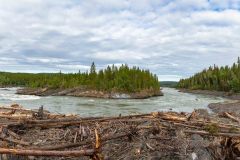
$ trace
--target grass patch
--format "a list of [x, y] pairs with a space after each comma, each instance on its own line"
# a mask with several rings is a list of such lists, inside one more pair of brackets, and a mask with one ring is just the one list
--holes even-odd
[[217, 124], [213, 123], [211, 124], [207, 124], [204, 128], [204, 130], [210, 133], [211, 134], [217, 134], [219, 131], [219, 126]]

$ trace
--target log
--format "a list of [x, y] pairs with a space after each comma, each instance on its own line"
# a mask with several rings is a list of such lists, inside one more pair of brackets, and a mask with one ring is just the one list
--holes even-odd
[[16, 110], [14, 109], [11, 110], [6, 112], [0, 112], [0, 114], [6, 115], [10, 115], [14, 114]]
[[206, 131], [191, 130], [186, 130], [183, 132], [193, 134], [205, 135], [214, 136], [220, 136], [234, 138], [239, 138], [240, 136], [240, 134], [238, 133], [210, 133]]
[[[90, 119], [88, 118], [64, 118], [60, 119], [40, 120], [24, 120], [22, 124], [25, 127], [31, 128], [32, 127], [40, 127], [47, 128], [60, 127], [74, 125], [78, 125], [84, 123], [93, 123], [97, 122], [101, 123], [105, 122], [109, 122], [109, 121], [113, 122], [117, 121], [118, 122], [135, 122], [152, 121], [159, 120], [167, 122], [172, 122], [170, 121], [177, 122], [186, 122], [186, 117], [160, 113], [161, 114], [157, 117], [147, 114], [144, 114], [142, 118], [140, 115], [132, 116], [128, 116], [131, 118], [123, 117], [103, 118]], [[22, 125], [20, 124], [15, 124], [18, 125]]]
[[85, 156], [89, 156], [93, 155], [96, 151], [93, 149], [87, 149], [75, 151], [52, 151], [34, 150], [16, 149], [0, 148], [0, 154], [10, 154], [26, 156], [47, 156], [64, 157], [76, 157]]
[[[82, 141], [84, 142], [72, 143], [59, 145], [53, 146], [43, 146], [39, 148], [33, 148], [31, 149], [46, 150], [56, 150], [70, 148], [77, 147], [89, 144], [93, 145], [91, 144], [93, 144], [93, 140], [91, 138], [90, 140]], [[132, 133], [123, 133], [121, 134], [113, 135], [105, 137], [102, 138], [101, 141], [104, 142], [111, 140], [117, 139], [120, 138], [125, 137], [131, 134]]]
[[[127, 122], [134, 121], [132, 122], [139, 121], [149, 121], [149, 119], [152, 120], [152, 116], [151, 118], [145, 116], [143, 117], [142, 118], [137, 116], [138, 117], [133, 117], [138, 119], [135, 119], [130, 118], [130, 119], [125, 118], [119, 119], [120, 118], [115, 119], [115, 117], [112, 121], [112, 118], [99, 118], [95, 119], [75, 118], [67, 118], [57, 119], [43, 120], [39, 120], [25, 119], [21, 122], [23, 123], [16, 123], [16, 126], [20, 125], [24, 125], [24, 127], [29, 127], [27, 128], [36, 127], [41, 127], [45, 128], [54, 127], [60, 127], [74, 125], [78, 125], [84, 123], [92, 123], [99, 122], [104, 123], [102, 122], [107, 122], [111, 121], [112, 122], [116, 121]], [[14, 125], [13, 123], [12, 128]]]
[[8, 134], [12, 136], [17, 139], [21, 139], [19, 135], [9, 129], [8, 130]]
[[18, 144], [25, 146], [29, 146], [30, 144], [31, 143], [20, 140], [16, 140], [11, 138], [7, 138], [1, 135], [0, 136], [0, 140], [1, 138], [4, 142], [5, 141], [13, 143]]
[[96, 141], [95, 146], [96, 149], [99, 149], [101, 145], [100, 139], [97, 129], [95, 129], [95, 137]]
[[[179, 123], [175, 123], [174, 121], [174, 125], [184, 126], [186, 127], [198, 129], [204, 128], [206, 125], [210, 125], [214, 123], [213, 122], [205, 121], [187, 121], [189, 122]], [[225, 124], [216, 122], [213, 124], [218, 124], [218, 127], [221, 132], [227, 132], [232, 129], [234, 129], [232, 128], [236, 129], [236, 131], [239, 131], [240, 130], [239, 126], [235, 125]]]
[[183, 122], [187, 121], [187, 118], [185, 117], [173, 115], [165, 113], [160, 113], [159, 111], [159, 116], [158, 117], [164, 120], [173, 121], [178, 121]]
[[221, 123], [217, 121], [201, 121], [197, 120], [199, 121], [196, 121], [192, 122], [194, 121], [188, 122], [187, 121], [188, 124], [197, 126], [201, 126], [202, 127], [208, 124], [214, 124], [212, 123], [218, 124], [219, 128], [230, 129], [231, 128], [235, 128], [239, 130], [240, 128], [240, 126], [238, 125], [229, 124]]
[[[151, 114], [142, 114], [140, 115], [136, 115], [117, 117], [106, 117], [88, 118], [76, 118], [75, 116], [71, 118], [70, 117], [58, 119], [39, 120], [25, 119], [24, 118], [24, 123], [23, 121], [25, 127], [47, 127], [45, 128], [52, 127], [61, 127], [67, 125], [74, 125], [82, 123], [104, 122], [111, 121], [135, 121], [136, 118], [148, 120], [153, 118], [157, 118]], [[158, 117], [159, 118], [165, 120], [172, 121], [176, 121], [185, 122], [187, 118], [185, 117], [168, 114], [166, 113], [156, 112]]]
[[199, 129], [202, 128], [197, 126], [191, 125], [189, 125], [187, 124], [174, 122], [173, 124], [177, 126], [185, 127], [190, 128]]
[[233, 116], [227, 112], [224, 112], [224, 116], [225, 116], [230, 119], [239, 123], [240, 123], [239, 119]]
[[[1, 140], [9, 142], [22, 145], [26, 146], [30, 145], [30, 143], [20, 140], [12, 139], [14, 138], [7, 137], [7, 134], [14, 135], [15, 133], [9, 130], [4, 126], [1, 126], [0, 129], [0, 139], [3, 139]], [[20, 138], [19, 136], [18, 138]]]
[[[10, 111], [14, 110], [15, 112], [27, 114], [31, 115], [34, 114], [38, 114], [38, 111], [30, 110], [31, 109], [20, 108], [4, 107], [0, 107], [0, 111], [3, 110], [5, 110], [10, 113]], [[59, 118], [68, 117], [72, 117], [72, 115], [70, 116], [62, 114], [49, 113], [48, 111], [44, 110], [43, 109], [43, 114], [49, 118]], [[5, 114], [6, 114], [6, 112], [0, 112], [0, 113]]]
[[26, 114], [14, 114], [10, 115], [0, 114], [0, 118], [4, 118], [16, 120], [23, 119], [27, 119], [32, 118], [32, 115]]
[[25, 121], [26, 123], [33, 124], [42, 124], [51, 123], [68, 122], [76, 123], [87, 122], [96, 122], [94, 121], [102, 122], [107, 121], [122, 120], [126, 119], [128, 120], [134, 118], [139, 118], [139, 117], [143, 118], [148, 116], [148, 119], [150, 115], [151, 117], [151, 114], [142, 114], [140, 115], [123, 116], [121, 117], [96, 117], [84, 118], [80, 118], [75, 116], [71, 117], [71, 116], [69, 117], [58, 119], [39, 120], [30, 120], [30, 119]]
[[9, 111], [7, 112], [14, 110], [14, 112], [19, 113], [30, 114], [37, 113], [37, 112], [32, 110], [23, 108], [19, 108], [5, 107], [0, 107], [0, 111], [1, 111], [0, 113], [4, 113], [2, 111]]
[[12, 109], [22, 111], [32, 112], [32, 110], [23, 108], [19, 108], [7, 107], [2, 106], [1, 105], [0, 110], [2, 109], [9, 110], [14, 110]]

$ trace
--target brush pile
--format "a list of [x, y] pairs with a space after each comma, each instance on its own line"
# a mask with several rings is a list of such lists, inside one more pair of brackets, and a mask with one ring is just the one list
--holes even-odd
[[180, 159], [199, 160], [207, 159], [211, 160], [224, 159], [240, 159], [240, 134], [239, 115], [235, 115], [231, 113], [210, 114], [205, 110], [196, 110], [191, 113], [159, 112], [155, 112], [148, 114], [111, 117], [95, 117], [83, 118], [77, 115], [68, 115], [54, 114], [44, 110], [42, 106], [37, 110], [27, 110], [16, 104], [9, 107], [0, 107], [0, 159], [62, 159], [80, 159], [84, 160], [92, 159], [96, 160], [109, 159], [114, 159], [131, 160], [135, 159], [164, 160]]

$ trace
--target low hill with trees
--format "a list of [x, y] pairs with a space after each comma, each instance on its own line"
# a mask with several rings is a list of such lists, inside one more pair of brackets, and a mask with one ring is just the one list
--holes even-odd
[[178, 88], [182, 88], [194, 90], [200, 89], [203, 90], [207, 90], [222, 91], [226, 92], [239, 93], [240, 91], [240, 58], [238, 58], [238, 61], [231, 66], [225, 66], [219, 67], [215, 65], [203, 70], [202, 72], [198, 73], [193, 76], [189, 78], [180, 80], [178, 84]]
[[[96, 71], [96, 67], [93, 62], [89, 72], [67, 73], [69, 74], [61, 73], [41, 73], [37, 74], [29, 73], [18, 73], [0, 72], [0, 85], [4, 87], [11, 86], [17, 86], [24, 87], [24, 89], [19, 90], [19, 94], [49, 95], [63, 95], [84, 96], [99, 97], [110, 98], [114, 94], [118, 97], [117, 93], [126, 94], [131, 97], [136, 98], [143, 98], [151, 96], [160, 95], [160, 85], [157, 76], [153, 74], [148, 70], [143, 70], [137, 67], [133, 67], [131, 68], [126, 65], [124, 65], [117, 67], [113, 65], [106, 68], [102, 70]], [[140, 96], [132, 96], [138, 94]]]
[[160, 81], [161, 88], [162, 87], [176, 88], [178, 83], [179, 82], [173, 81]]

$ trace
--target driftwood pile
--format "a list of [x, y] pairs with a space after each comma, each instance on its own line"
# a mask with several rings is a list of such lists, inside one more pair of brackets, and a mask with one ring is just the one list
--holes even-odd
[[155, 112], [148, 114], [124, 116], [112, 117], [98, 117], [84, 118], [74, 115], [69, 115], [53, 114], [46, 111], [41, 106], [38, 111], [24, 109], [18, 105], [14, 105], [10, 107], [0, 107], [0, 159], [81, 159], [85, 160], [92, 159], [96, 160], [109, 159], [120, 159], [124, 160], [143, 159], [155, 160], [160, 159], [187, 159], [191, 160], [210, 159], [227, 159], [231, 160], [236, 159], [240, 159], [240, 128], [238, 116], [230, 113], [224, 113], [217, 115], [209, 114], [204, 110], [196, 110], [191, 113], [159, 112]]

